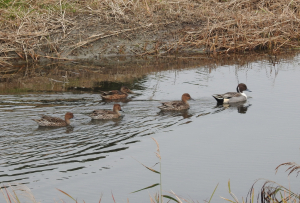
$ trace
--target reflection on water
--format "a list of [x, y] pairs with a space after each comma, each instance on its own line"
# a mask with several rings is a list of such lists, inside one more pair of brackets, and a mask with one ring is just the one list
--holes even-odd
[[189, 118], [193, 116], [194, 115], [190, 114], [188, 110], [174, 111], [165, 111], [161, 110], [158, 114], [158, 115], [163, 116], [172, 116], [170, 117], [182, 116], [184, 118]]
[[122, 115], [118, 118], [106, 120], [104, 119], [105, 120], [95, 119], [91, 119], [91, 121], [87, 124], [93, 125], [97, 125], [101, 126], [109, 123], [112, 124], [114, 125], [112, 126], [116, 126], [120, 125], [122, 118], [123, 120], [124, 115]]
[[[39, 127], [35, 130], [38, 131], [45, 131], [46, 134], [48, 131], [52, 131], [57, 128], [62, 128], [60, 127], [55, 127], [41, 126], [37, 126]], [[74, 127], [70, 125], [68, 126], [66, 126], [65, 129], [66, 130], [65, 133], [72, 133], [74, 129]]]
[[250, 104], [246, 102], [240, 102], [236, 103], [224, 104], [219, 104], [214, 108], [219, 109], [215, 111], [215, 113], [218, 112], [222, 111], [227, 109], [232, 111], [237, 110], [237, 112], [242, 114], [246, 114], [246, 113], [248, 109], [252, 104]]
[[[227, 178], [227, 173], [236, 170], [226, 166], [224, 159], [218, 160], [218, 156], [232, 153], [224, 148], [221, 154], [218, 150], [223, 146], [234, 149], [229, 141], [234, 140], [242, 143], [233, 143], [237, 146], [241, 146], [245, 137], [238, 139], [229, 137], [235, 133], [226, 134], [222, 124], [226, 124], [227, 128], [235, 127], [240, 120], [240, 114], [244, 114], [243, 119], [262, 131], [265, 131], [257, 120], [270, 115], [273, 119], [267, 119], [275, 128], [278, 124], [275, 115], [289, 113], [286, 117], [292, 124], [295, 119], [287, 104], [283, 110], [279, 105], [272, 104], [274, 96], [280, 99], [278, 95], [285, 91], [290, 90], [289, 77], [300, 77], [300, 72], [292, 62], [284, 59], [276, 64], [271, 63], [267, 60], [257, 61], [250, 57], [248, 63], [237, 59], [220, 61], [208, 57], [204, 64], [198, 63], [188, 67], [188, 63], [178, 62], [176, 69], [174, 60], [169, 66], [162, 64], [138, 75], [139, 79], [127, 80], [127, 85], [136, 93], [129, 96], [127, 100], [117, 101], [101, 101], [99, 91], [109, 89], [109, 83], [99, 83], [96, 76], [92, 79], [86, 77], [78, 83], [87, 87], [67, 92], [32, 92], [25, 94], [1, 95], [0, 112], [0, 168], [0, 183], [20, 182], [28, 184], [35, 192], [49, 183], [52, 188], [59, 187], [72, 188], [77, 186], [73, 181], [89, 186], [76, 190], [76, 194], [91, 191], [85, 201], [91, 202], [97, 199], [96, 194], [100, 191], [107, 192], [112, 186], [99, 186], [98, 182], [105, 181], [118, 188], [117, 195], [125, 197], [138, 187], [134, 184], [123, 190], [124, 186], [130, 180], [123, 180], [119, 175], [131, 177], [136, 175], [135, 166], [127, 166], [126, 171], [123, 167], [132, 155], [132, 148], [142, 146], [144, 141], [152, 136], [160, 139], [165, 151], [171, 150], [170, 154], [178, 152], [179, 161], [173, 159], [173, 155], [165, 154], [165, 162], [175, 161], [166, 171], [173, 171], [182, 170], [181, 165], [187, 166], [188, 173], [183, 175], [190, 181], [192, 187], [187, 190], [199, 200], [205, 198], [197, 193], [193, 193], [193, 188], [198, 191], [203, 181], [207, 184], [214, 175], [208, 174], [204, 177], [206, 166], [222, 163], [225, 167], [222, 172], [214, 172]], [[251, 93], [247, 102], [240, 104], [217, 105], [211, 94], [217, 92], [235, 91], [236, 84], [243, 82], [251, 85]], [[39, 127], [32, 120], [42, 114], [61, 117], [68, 111], [75, 115], [75, 119], [71, 120], [71, 126], [59, 128]], [[189, 101], [190, 109], [183, 111], [161, 111], [157, 108], [161, 102], [177, 100], [184, 92], [189, 92], [196, 101]], [[91, 120], [88, 114], [97, 109], [111, 109], [115, 103], [119, 103], [124, 111], [120, 118], [111, 120]], [[36, 194], [46, 202], [52, 202], [47, 194], [40, 193]], [[141, 147], [135, 154], [141, 156], [145, 155], [145, 150]], [[119, 89], [125, 80], [119, 83], [115, 82], [112, 89]], [[173, 183], [179, 191], [185, 191], [186, 187]], [[47, 68], [48, 76], [66, 75], [61, 73], [54, 74]], [[272, 136], [276, 136], [280, 140], [280, 135], [273, 131]], [[138, 200], [132, 202], [139, 202], [145, 198], [143, 194]], [[66, 71], [71, 72], [70, 67], [62, 67]], [[240, 162], [246, 158], [234, 157]], [[197, 177], [201, 178], [197, 183], [192, 183]], [[108, 179], [116, 176], [120, 179], [116, 180]], [[241, 121], [238, 126], [246, 128]], [[137, 181], [143, 181], [138, 179], [135, 184], [145, 184]], [[152, 178], [146, 175], [144, 181]], [[285, 79], [283, 83], [278, 75]], [[84, 71], [78, 68], [73, 72], [80, 71]], [[91, 68], [96, 72], [97, 66]], [[71, 195], [75, 192], [67, 190]], [[183, 128], [185, 133], [179, 133]], [[32, 70], [31, 75], [37, 74]], [[88, 77], [94, 73], [87, 73]], [[163, 69], [159, 72], [151, 72]], [[287, 93], [285, 95], [296, 95]], [[214, 170], [212, 166], [209, 171]], [[151, 63], [145, 66], [150, 67]]]

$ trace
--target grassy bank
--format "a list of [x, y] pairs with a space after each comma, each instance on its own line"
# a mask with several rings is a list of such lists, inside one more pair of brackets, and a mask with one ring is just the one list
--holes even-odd
[[192, 53], [223, 52], [228, 53], [255, 50], [268, 50], [276, 53], [285, 48], [299, 48], [299, 43], [300, 1], [282, 0], [221, 0], [217, 1], [207, 0], [180, 0], [176, 1], [164, 0], [86, 0], [82, 1], [76, 0], [0, 0], [0, 23], [1, 27], [0, 36], [1, 46], [0, 53], [1, 59], [0, 64], [6, 66], [5, 59], [16, 58], [26, 60], [44, 58], [67, 58], [100, 55], [108, 55], [127, 54], [138, 55], [178, 53]]

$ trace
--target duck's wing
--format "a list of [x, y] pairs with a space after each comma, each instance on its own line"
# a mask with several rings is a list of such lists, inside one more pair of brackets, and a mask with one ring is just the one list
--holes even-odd
[[105, 96], [110, 95], [123, 94], [124, 94], [124, 93], [118, 90], [110, 90], [112, 91], [103, 92], [105, 91], [101, 92], [101, 95]]
[[41, 119], [39, 120], [43, 120], [51, 123], [65, 123], [65, 120], [62, 119], [57, 117], [53, 117], [45, 115], [42, 115]]
[[97, 116], [102, 115], [115, 114], [115, 112], [108, 110], [104, 110], [100, 109], [102, 110], [95, 110], [92, 112], [93, 113], [89, 115], [91, 116]]
[[165, 102], [161, 103], [163, 105], [158, 108], [165, 109], [171, 109], [175, 108], [174, 109], [178, 107], [183, 105], [183, 102], [181, 101], [173, 101], [169, 102]]
[[161, 102], [162, 106], [167, 107], [173, 107], [174, 103], [175, 102], [162, 102], [162, 104]]
[[241, 96], [241, 94], [236, 92], [228, 92], [224, 94], [216, 94], [212, 96], [215, 97], [217, 99], [229, 99], [233, 97], [237, 97]]
[[60, 118], [56, 117], [53, 117], [44, 115], [40, 118], [42, 119], [31, 119], [33, 120], [39, 124], [39, 126], [65, 126], [67, 125], [66, 121]]
[[229, 98], [238, 97], [242, 96], [240, 93], [236, 92], [228, 92], [224, 94], [223, 97], [225, 98]]

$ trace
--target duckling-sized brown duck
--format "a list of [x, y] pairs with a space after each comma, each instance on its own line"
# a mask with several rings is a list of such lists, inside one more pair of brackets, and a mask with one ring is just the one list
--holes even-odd
[[93, 119], [111, 119], [118, 118], [121, 114], [120, 115], [119, 111], [122, 111], [121, 106], [118, 104], [114, 104], [113, 109], [113, 111], [105, 110], [94, 110], [89, 116]]
[[65, 115], [65, 120], [61, 119], [62, 118], [48, 116], [44, 115], [40, 118], [42, 119], [31, 119], [37, 122], [39, 126], [44, 126], [59, 127], [66, 126], [70, 125], [70, 119], [74, 118], [73, 113], [67, 112]]
[[122, 86], [120, 90], [113, 90], [106, 92], [101, 92], [101, 95], [102, 99], [107, 100], [111, 100], [122, 99], [127, 98], [128, 94], [126, 93], [133, 93], [128, 87], [124, 86]]
[[186, 93], [182, 95], [182, 100], [180, 101], [176, 101], [166, 102], [162, 103], [162, 106], [157, 107], [162, 110], [182, 110], [189, 109], [190, 107], [188, 102], [186, 101], [191, 100], [193, 100], [189, 94], [187, 93]]

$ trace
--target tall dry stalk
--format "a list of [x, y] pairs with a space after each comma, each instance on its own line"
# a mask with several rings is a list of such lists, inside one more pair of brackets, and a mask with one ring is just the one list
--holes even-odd
[[8, 187], [0, 188], [1, 191], [6, 203], [20, 203], [22, 198], [23, 199], [28, 200], [32, 203], [39, 203], [35, 198], [31, 191], [26, 185], [20, 184], [13, 185], [9, 184]]

